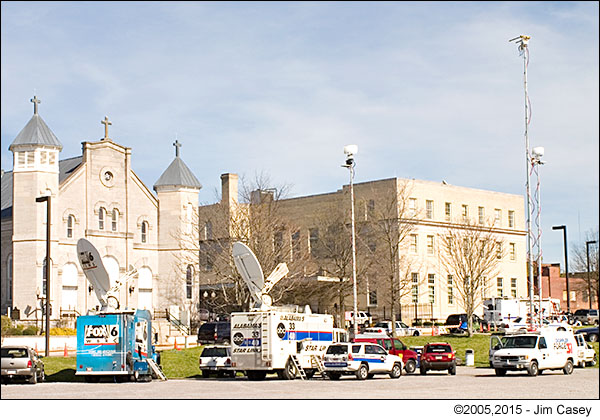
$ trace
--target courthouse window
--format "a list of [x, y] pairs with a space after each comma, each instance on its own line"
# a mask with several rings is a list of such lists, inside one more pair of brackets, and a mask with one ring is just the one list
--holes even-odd
[[106, 211], [102, 206], [99, 210], [98, 217], [98, 226], [99, 230], [104, 230], [104, 225], [106, 213]]

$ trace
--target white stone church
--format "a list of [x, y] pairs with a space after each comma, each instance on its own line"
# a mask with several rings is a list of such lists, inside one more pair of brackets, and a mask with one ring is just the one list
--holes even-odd
[[177, 232], [192, 232], [192, 215], [196, 212], [201, 184], [179, 156], [179, 141], [175, 142], [175, 157], [150, 190], [132, 170], [132, 150], [109, 137], [109, 119], [103, 119], [105, 137], [97, 141], [83, 141], [81, 156], [65, 158], [60, 156], [63, 145], [38, 113], [39, 101], [35, 96], [31, 101], [35, 107], [33, 115], [8, 148], [13, 154], [13, 171], [2, 171], [1, 186], [1, 313], [17, 319], [33, 321], [41, 318], [41, 305], [46, 295], [46, 244], [47, 202], [36, 202], [37, 197], [50, 196], [51, 230], [51, 265], [50, 298], [53, 320], [73, 318], [97, 307], [99, 303], [79, 264], [76, 249], [77, 239], [85, 237], [99, 250], [112, 284], [132, 268], [137, 269], [137, 274], [121, 287], [119, 299], [122, 308], [145, 308], [154, 311], [177, 307], [185, 313], [194, 312], [197, 300], [196, 264], [191, 263], [181, 268], [183, 248], [177, 237]]

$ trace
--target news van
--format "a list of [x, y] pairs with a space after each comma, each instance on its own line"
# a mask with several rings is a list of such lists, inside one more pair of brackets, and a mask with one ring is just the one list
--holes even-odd
[[572, 373], [575, 365], [580, 364], [577, 352], [577, 344], [572, 330], [561, 328], [545, 327], [533, 332], [510, 335], [502, 337], [492, 336], [490, 340], [490, 362], [497, 376], [503, 376], [509, 371], [526, 371], [531, 376], [536, 376], [546, 370], [561, 370], [568, 375]]
[[[527, 319], [530, 313], [530, 299], [508, 298], [491, 298], [483, 301], [483, 318], [490, 328], [498, 327], [511, 322], [518, 318]], [[541, 302], [541, 310], [544, 318], [552, 318], [557, 316], [560, 312], [560, 300], [551, 298], [544, 298]], [[540, 304], [539, 299], [534, 299], [533, 304], [533, 311], [535, 315], [540, 309]]]

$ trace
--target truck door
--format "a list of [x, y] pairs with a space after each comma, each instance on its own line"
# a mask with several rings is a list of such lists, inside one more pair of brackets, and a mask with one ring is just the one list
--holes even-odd
[[489, 360], [490, 364], [491, 365], [493, 358], [494, 353], [498, 350], [500, 350], [503, 346], [500, 338], [501, 337], [492, 335], [490, 338], [489, 356]]
[[538, 341], [537, 347], [539, 351], [540, 355], [538, 362], [539, 369], [543, 369], [548, 367], [552, 367], [553, 362], [553, 358], [549, 350], [546, 342], [545, 337], [540, 337]]

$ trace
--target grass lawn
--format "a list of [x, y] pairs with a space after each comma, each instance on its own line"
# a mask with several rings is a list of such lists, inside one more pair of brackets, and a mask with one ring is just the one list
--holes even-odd
[[[490, 334], [476, 334], [471, 337], [450, 335], [436, 336], [399, 337], [407, 346], [422, 346], [429, 342], [449, 342], [459, 358], [464, 362], [466, 349], [474, 350], [475, 367], [489, 367], [488, 356]], [[166, 350], [161, 352], [161, 365], [167, 378], [201, 378], [198, 365], [199, 357], [203, 347], [194, 347], [180, 350]], [[83, 382], [83, 378], [75, 376], [76, 362], [76, 357], [49, 357], [43, 359], [46, 375], [46, 381], [51, 382]], [[597, 354], [599, 353], [599, 343], [595, 342], [593, 346]], [[600, 367], [596, 364], [595, 368]]]

